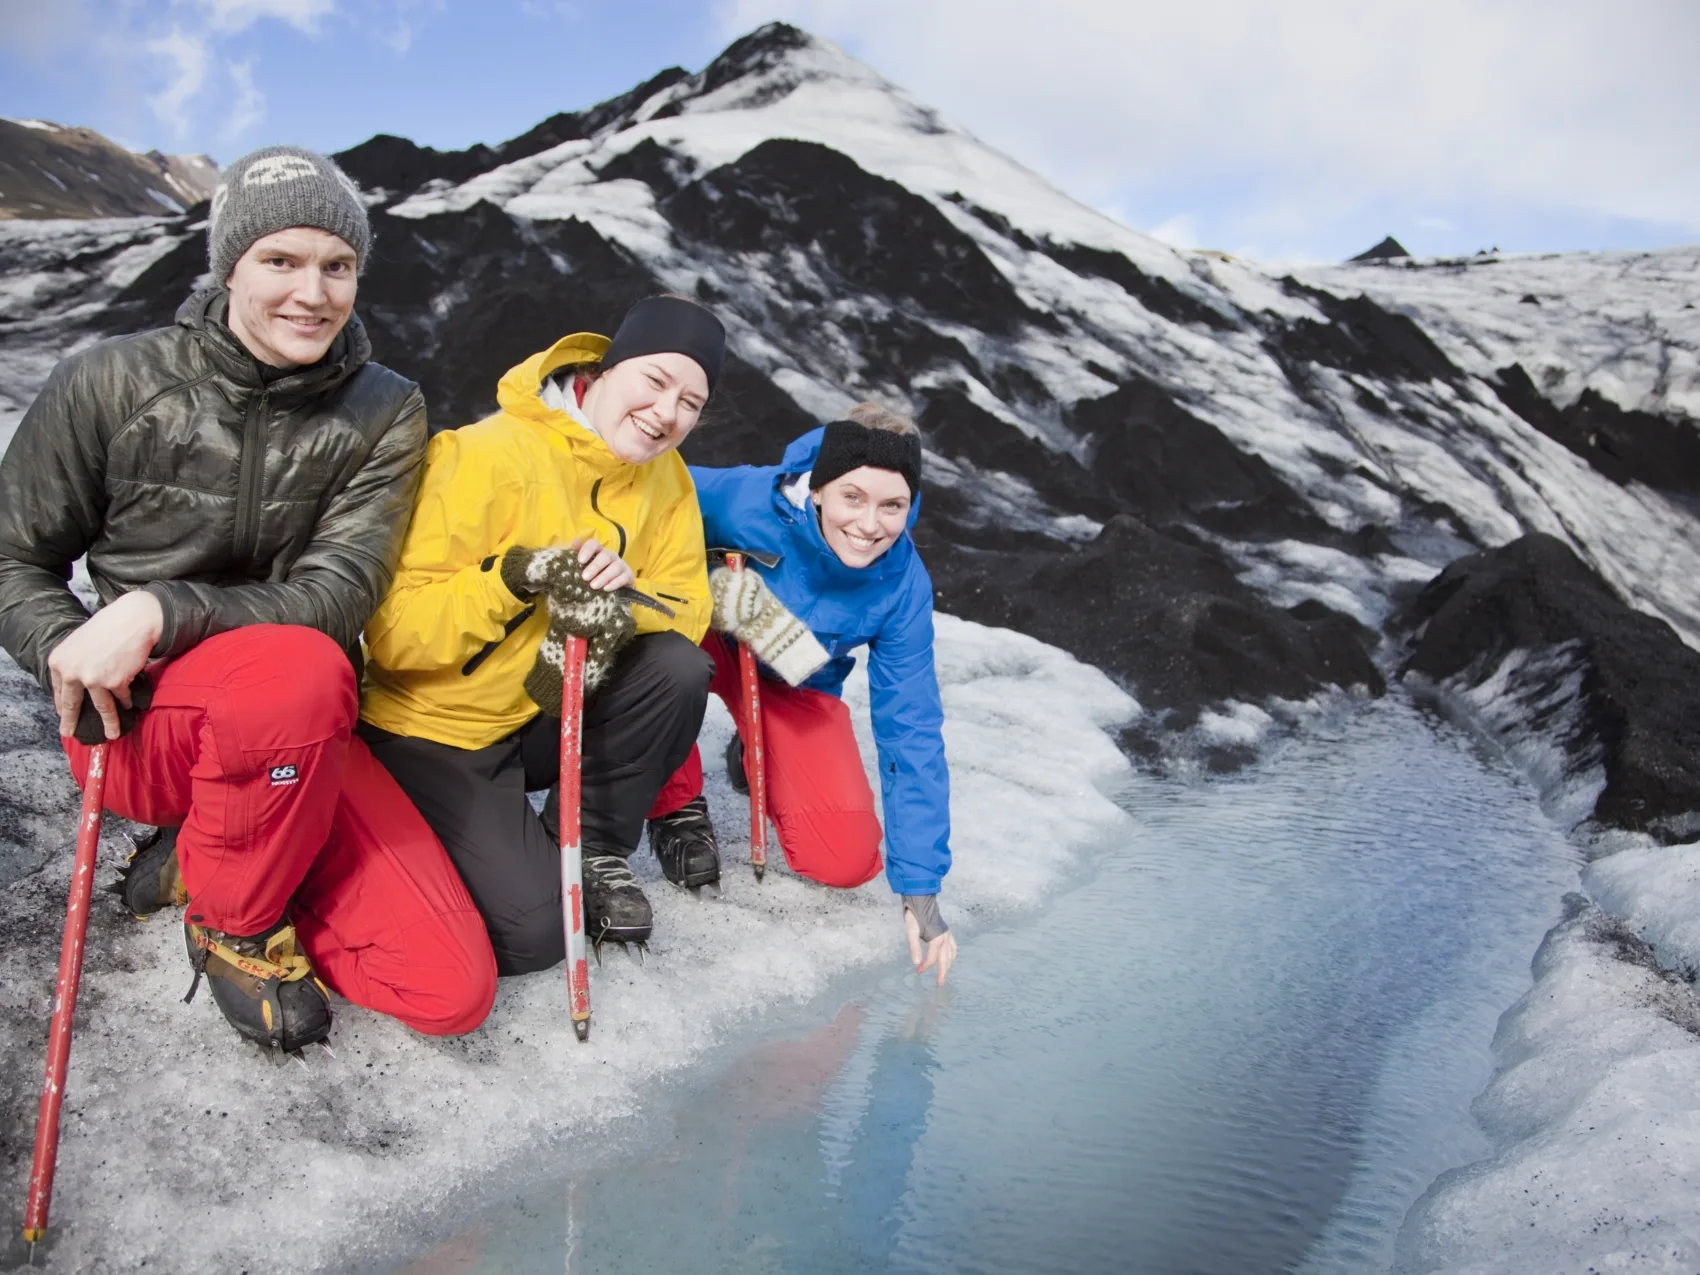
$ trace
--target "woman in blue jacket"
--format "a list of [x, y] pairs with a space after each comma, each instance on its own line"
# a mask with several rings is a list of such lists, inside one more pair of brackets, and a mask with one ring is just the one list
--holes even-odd
[[[881, 829], [841, 691], [857, 647], [867, 646], [871, 714], [885, 814], [886, 877], [901, 900], [912, 959], [921, 972], [936, 965], [941, 984], [957, 952], [936, 900], [950, 863], [949, 782], [942, 736], [942, 709], [934, 666], [931, 582], [910, 534], [918, 509], [922, 447], [912, 421], [875, 405], [861, 404], [850, 415], [795, 439], [778, 467], [692, 468], [709, 547], [746, 551], [749, 569], [711, 573], [716, 609], [704, 646], [716, 660], [712, 689], [727, 703], [740, 729], [727, 758], [735, 782], [742, 781], [741, 740], [746, 728], [735, 648], [721, 634], [747, 643], [762, 661], [761, 706], [769, 813], [790, 868], [823, 884], [847, 888], [863, 884], [879, 872]], [[693, 753], [654, 806], [650, 837], [690, 837], [713, 854], [698, 753]]]

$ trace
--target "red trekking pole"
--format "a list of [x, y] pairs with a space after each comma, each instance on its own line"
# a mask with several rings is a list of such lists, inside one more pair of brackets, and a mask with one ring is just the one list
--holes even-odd
[[563, 669], [558, 810], [563, 918], [566, 941], [566, 966], [570, 1011], [575, 1032], [580, 1042], [588, 1040], [590, 1025], [590, 1003], [584, 917], [581, 846], [584, 673], [587, 639], [571, 635], [566, 638]]
[[23, 1231], [33, 1262], [34, 1246], [45, 1237], [57, 1154], [61, 1103], [70, 1049], [73, 1017], [82, 967], [96, 855], [101, 826], [106, 775], [107, 744], [94, 745], [90, 753], [54, 997], [44, 1083], [41, 1098]]
[[[765, 762], [758, 668], [755, 655], [746, 644], [737, 643], [747, 722], [744, 757], [744, 766], [750, 801], [750, 862], [758, 884], [764, 877], [767, 859], [767, 820], [765, 794]], [[745, 559], [742, 553], [730, 552], [724, 556], [728, 569], [738, 573], [745, 569]]]

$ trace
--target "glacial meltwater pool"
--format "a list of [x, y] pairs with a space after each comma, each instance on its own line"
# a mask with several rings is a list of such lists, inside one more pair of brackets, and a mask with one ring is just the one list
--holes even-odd
[[1510, 764], [1396, 690], [1284, 741], [1245, 773], [1183, 782], [1140, 777], [1116, 796], [1134, 817], [1133, 837], [1082, 861], [1073, 887], [1012, 925], [959, 928], [962, 958], [942, 992], [894, 963], [883, 976], [850, 975], [831, 993], [779, 1016], [690, 1079], [656, 1090], [646, 1112], [560, 1162], [532, 1164], [510, 1208], [446, 1225], [455, 1238], [389, 1268], [415, 1275], [630, 1272], [1127, 1272], [1155, 1275], [1357, 1272], [1388, 1269], [1402, 1215], [1439, 1172], [1487, 1153], [1468, 1106], [1488, 1080], [1495, 1019], [1530, 985], [1529, 960], [1577, 879], [1579, 857]]

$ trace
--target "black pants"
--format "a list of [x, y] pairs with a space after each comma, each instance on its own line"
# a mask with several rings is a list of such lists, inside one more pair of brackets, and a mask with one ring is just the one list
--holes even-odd
[[[438, 835], [486, 922], [500, 975], [519, 974], [547, 968], [564, 960], [558, 837], [559, 719], [540, 715], [525, 726], [484, 749], [463, 749], [420, 738], [395, 735], [362, 722], [359, 732]], [[636, 637], [620, 654], [608, 680], [586, 704], [583, 721], [582, 842], [586, 853], [628, 856], [637, 848], [647, 814], [665, 782], [687, 757], [703, 721], [712, 664], [707, 655], [679, 633], [665, 632]], [[549, 794], [541, 820], [532, 810], [525, 793], [548, 788]]]

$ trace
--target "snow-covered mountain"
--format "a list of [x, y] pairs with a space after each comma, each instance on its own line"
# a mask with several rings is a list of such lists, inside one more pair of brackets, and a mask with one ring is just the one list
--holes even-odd
[[[1553, 793], [1585, 794], [1571, 814], [1672, 842], [1694, 835], [1700, 781], [1700, 250], [1381, 261], [1274, 269], [1218, 253], [1177, 251], [1083, 206], [823, 41], [778, 24], [747, 35], [696, 75], [673, 68], [609, 103], [553, 118], [505, 144], [446, 153], [379, 136], [338, 157], [369, 194], [377, 243], [358, 306], [382, 361], [422, 382], [439, 429], [490, 411], [501, 372], [568, 330], [609, 330], [631, 300], [662, 289], [700, 297], [726, 320], [734, 351], [710, 416], [685, 449], [694, 461], [771, 461], [796, 432], [868, 396], [913, 410], [929, 447], [920, 539], [945, 612], [1025, 632], [1101, 668], [1144, 708], [1121, 737], [1133, 755], [1160, 761], [1180, 740], [1210, 764], [1235, 765], [1256, 733], [1219, 728], [1338, 687], [1378, 694], [1393, 673], [1422, 677], [1510, 744], [1550, 756]], [[193, 212], [179, 218], [0, 223], [0, 448], [58, 357], [100, 337], [165, 322], [206, 268], [204, 226]], [[46, 813], [14, 804], [0, 838], [32, 845]], [[2, 721], [38, 732], [42, 724], [20, 710]]]
[[34, 119], [0, 119], [0, 218], [112, 217], [180, 213], [209, 198], [219, 181], [217, 165], [205, 154], [136, 153], [120, 147], [93, 130]]
[[[634, 297], [665, 288], [704, 298], [727, 319], [735, 352], [713, 420], [686, 447], [699, 462], [769, 461], [798, 430], [869, 396], [913, 409], [929, 442], [930, 466], [921, 534], [945, 610], [1032, 633], [1110, 671], [1154, 711], [1145, 730], [1185, 730], [1207, 704], [1304, 698], [1327, 684], [1381, 687], [1382, 631], [1400, 598], [1452, 559], [1539, 531], [1559, 538], [1625, 603], [1700, 641], [1700, 309], [1700, 249], [1271, 269], [1216, 253], [1177, 251], [1081, 205], [827, 43], [780, 24], [744, 37], [697, 75], [672, 68], [622, 96], [499, 145], [446, 154], [380, 135], [338, 157], [371, 194], [378, 247], [360, 301], [380, 358], [423, 383], [438, 428], [490, 411], [501, 372], [563, 331], [609, 327]], [[204, 233], [190, 220], [6, 228], [0, 247], [7, 346], [0, 369], [0, 437], [63, 352], [97, 336], [163, 323], [204, 268]], [[1641, 821], [1700, 806], [1698, 785]]]

